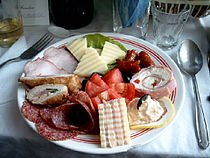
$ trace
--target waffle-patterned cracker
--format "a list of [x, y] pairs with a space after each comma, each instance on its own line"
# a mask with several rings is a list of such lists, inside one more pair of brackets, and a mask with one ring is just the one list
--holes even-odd
[[131, 141], [130, 136], [130, 132], [127, 114], [127, 109], [124, 97], [119, 99], [116, 99], [109, 101], [102, 103], [104, 104], [99, 104], [99, 119], [100, 133], [101, 147], [104, 148], [118, 146], [130, 144]]

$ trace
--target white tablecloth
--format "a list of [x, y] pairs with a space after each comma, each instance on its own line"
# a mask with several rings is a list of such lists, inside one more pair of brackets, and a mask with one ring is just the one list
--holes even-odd
[[[76, 152], [55, 145], [42, 138], [29, 127], [21, 116], [17, 104], [17, 99], [16, 92], [18, 84], [17, 79], [21, 76], [24, 64], [28, 61], [20, 61], [22, 62], [11, 63], [0, 69], [0, 157], [32, 157], [76, 157], [84, 156], [87, 157], [105, 157], [104, 155], [95, 155]], [[191, 79], [183, 73], [186, 86], [186, 96], [183, 107], [179, 116], [175, 122], [170, 127], [165, 130], [163, 134], [153, 141], [143, 146], [136, 147], [131, 149], [127, 152], [118, 154], [106, 155], [106, 157], [115, 158], [130, 157], [136, 158], [143, 157], [210, 157], [210, 147], [204, 151], [198, 147], [195, 134], [193, 116], [193, 112], [195, 105], [191, 82]], [[210, 40], [210, 34], [208, 34], [210, 25], [206, 25], [205, 31], [198, 20], [190, 20], [185, 28], [181, 39], [192, 39], [198, 44], [202, 51], [204, 62], [202, 69], [197, 75], [203, 108], [210, 128], [210, 103], [207, 99], [207, 96], [210, 95], [210, 78], [207, 67], [206, 57], [209, 50], [209, 44], [208, 37]], [[37, 41], [47, 30], [47, 26], [33, 26], [31, 27], [25, 27], [25, 34], [9, 49], [0, 48], [0, 63], [8, 58], [16, 56]], [[90, 32], [112, 32], [112, 18], [111, 3], [107, 1], [100, 1], [95, 10], [95, 16], [92, 22], [85, 27], [74, 31], [79, 33]], [[167, 52], [176, 62], [177, 48]], [[50, 44], [51, 44], [62, 39], [55, 38]], [[152, 37], [148, 37], [148, 41], [152, 41]]]

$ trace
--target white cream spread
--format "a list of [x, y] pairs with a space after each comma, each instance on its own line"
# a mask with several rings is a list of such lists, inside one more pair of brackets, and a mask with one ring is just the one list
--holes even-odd
[[134, 99], [128, 106], [128, 114], [129, 124], [132, 125], [140, 125], [149, 123], [154, 122], [159, 120], [164, 113], [164, 109], [157, 100], [153, 99], [152, 100], [150, 96], [148, 96], [146, 100], [141, 102], [143, 103], [141, 105], [138, 110], [137, 107], [137, 105], [139, 101], [139, 98]]

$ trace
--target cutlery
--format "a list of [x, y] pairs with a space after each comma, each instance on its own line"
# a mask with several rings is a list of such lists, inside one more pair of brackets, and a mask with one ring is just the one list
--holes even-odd
[[200, 70], [202, 68], [203, 62], [202, 56], [200, 50], [196, 44], [192, 41], [190, 40], [186, 40], [181, 44], [180, 49], [177, 58], [180, 69], [186, 73], [187, 74], [191, 76], [193, 82], [193, 86], [195, 97], [196, 104], [195, 107], [195, 125], [197, 137], [198, 144], [200, 148], [205, 149], [209, 146], [209, 137], [207, 123], [204, 114], [203, 110], [199, 93], [197, 81], [195, 76]]
[[20, 56], [13, 58], [7, 60], [0, 64], [0, 68], [2, 67], [9, 62], [13, 62], [22, 60], [29, 59], [35, 56], [36, 55], [48, 45], [54, 38], [51, 34], [47, 33], [33, 45], [28, 49], [21, 54]]

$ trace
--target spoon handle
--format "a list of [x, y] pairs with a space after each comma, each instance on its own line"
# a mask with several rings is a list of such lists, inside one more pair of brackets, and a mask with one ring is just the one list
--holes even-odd
[[198, 86], [197, 81], [195, 76], [192, 76], [193, 84], [194, 94], [196, 95], [195, 97], [196, 101], [195, 118], [196, 133], [197, 135], [198, 143], [200, 147], [200, 148], [205, 149], [209, 146], [209, 137], [207, 124], [204, 114], [201, 102], [200, 95], [198, 90]]

